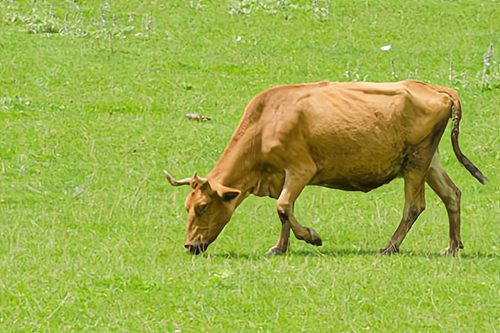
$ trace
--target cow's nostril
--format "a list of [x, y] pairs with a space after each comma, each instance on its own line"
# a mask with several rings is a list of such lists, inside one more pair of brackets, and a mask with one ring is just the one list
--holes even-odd
[[191, 246], [192, 245], [186, 244], [184, 246], [186, 250], [190, 250]]

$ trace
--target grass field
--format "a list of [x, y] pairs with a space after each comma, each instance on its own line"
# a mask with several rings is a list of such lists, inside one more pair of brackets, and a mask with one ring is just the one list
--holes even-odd
[[[0, 0], [0, 332], [500, 332], [500, 134], [500, 1], [472, 0], [319, 1], [316, 12], [312, 1], [228, 0], [108, 1], [24, 1]], [[460, 139], [462, 150], [491, 181], [483, 187], [458, 163], [451, 149], [449, 127], [440, 145], [444, 167], [462, 191], [462, 237], [465, 247], [460, 260], [439, 255], [448, 244], [448, 221], [444, 207], [433, 191], [427, 190], [427, 207], [402, 245], [402, 253], [388, 257], [377, 257], [398, 224], [404, 204], [401, 179], [366, 195], [311, 187], [306, 189], [295, 206], [299, 222], [316, 229], [325, 240], [318, 249], [292, 238], [290, 254], [276, 258], [263, 255], [277, 240], [280, 228], [273, 199], [251, 197], [243, 203], [219, 238], [203, 256], [187, 256], [183, 247], [186, 219], [183, 203], [189, 189], [169, 187], [161, 171], [166, 168], [178, 178], [209, 172], [227, 144], [249, 99], [262, 90], [278, 84], [333, 80], [395, 81], [410, 76], [457, 89], [464, 105]], [[211, 122], [188, 122], [183, 116], [190, 111], [212, 116]], [[491, 42], [497, 51], [483, 59]], [[391, 44], [389, 52], [379, 49]]]

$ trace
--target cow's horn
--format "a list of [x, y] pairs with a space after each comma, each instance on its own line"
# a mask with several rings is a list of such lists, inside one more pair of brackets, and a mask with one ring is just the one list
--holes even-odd
[[171, 185], [174, 186], [189, 185], [191, 181], [191, 177], [187, 178], [177, 181], [168, 171], [164, 170], [164, 173], [166, 178]]

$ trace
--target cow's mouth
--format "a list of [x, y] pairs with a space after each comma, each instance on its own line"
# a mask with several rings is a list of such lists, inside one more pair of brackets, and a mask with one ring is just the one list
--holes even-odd
[[203, 252], [208, 248], [209, 244], [203, 244], [199, 243], [197, 244], [188, 244], [184, 245], [184, 246], [189, 253], [193, 255], [197, 255]]

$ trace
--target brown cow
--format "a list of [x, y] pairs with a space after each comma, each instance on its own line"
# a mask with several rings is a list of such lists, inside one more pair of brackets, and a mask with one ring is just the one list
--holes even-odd
[[369, 83], [365, 82], [347, 83], [325, 82], [274, 87], [261, 93], [251, 100], [227, 148], [207, 178], [193, 177], [177, 181], [165, 170], [166, 179], [174, 186], [190, 185], [191, 191], [185, 202], [188, 218], [185, 248], [192, 254], [203, 252], [218, 236], [242, 201], [250, 195], [267, 196], [277, 199], [277, 211], [282, 224], [279, 240], [268, 252], [278, 254], [287, 252], [291, 228], [296, 238], [318, 246], [323, 244], [316, 230], [300, 225], [294, 215], [294, 202], [307, 184], [343, 190], [368, 192], [399, 177], [404, 179], [405, 204], [400, 224], [381, 254], [390, 254], [396, 252], [416, 219], [425, 208], [425, 182], [429, 185], [443, 201], [449, 216], [449, 245], [445, 254], [457, 255], [459, 248], [463, 248], [460, 236], [460, 192], [440, 164], [438, 145], [449, 119], [452, 118], [451, 140], [455, 155], [468, 171], [484, 185], [487, 179], [462, 153], [458, 144], [459, 125], [461, 118], [460, 102], [455, 90], [413, 80], [391, 83]]

